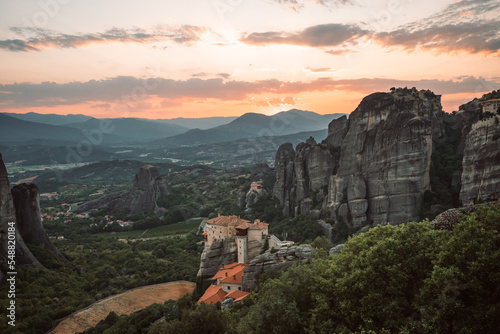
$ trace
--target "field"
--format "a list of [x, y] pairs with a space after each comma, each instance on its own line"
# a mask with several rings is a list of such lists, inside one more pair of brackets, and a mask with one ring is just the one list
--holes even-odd
[[196, 231], [204, 219], [205, 218], [194, 218], [192, 219], [173, 224], [160, 226], [153, 228], [145, 230], [139, 230], [120, 232], [112, 233], [108, 233], [102, 234], [108, 237], [119, 238], [146, 238], [168, 236], [187, 233]]
[[49, 333], [57, 334], [61, 334], [82, 332], [97, 325], [100, 321], [105, 319], [109, 313], [113, 311], [118, 315], [127, 315], [135, 312], [155, 303], [163, 303], [171, 299], [177, 300], [185, 295], [193, 292], [195, 287], [195, 283], [184, 281], [178, 281], [161, 284], [140, 287], [99, 301], [86, 308], [67, 317], [53, 330]]

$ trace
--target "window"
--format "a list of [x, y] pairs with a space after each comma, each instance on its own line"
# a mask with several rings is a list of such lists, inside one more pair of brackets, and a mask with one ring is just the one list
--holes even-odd
[[226, 287], [229, 289], [227, 290], [231, 290], [231, 287], [230, 286]]

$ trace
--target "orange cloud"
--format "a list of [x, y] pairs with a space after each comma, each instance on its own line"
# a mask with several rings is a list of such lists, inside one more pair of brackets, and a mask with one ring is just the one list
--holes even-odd
[[253, 95], [270, 94], [292, 96], [307, 92], [322, 92], [343, 91], [367, 94], [378, 91], [387, 91], [391, 87], [402, 87], [406, 86], [430, 89], [439, 94], [474, 93], [480, 91], [489, 91], [500, 88], [500, 81], [487, 80], [470, 76], [454, 80], [438, 80], [434, 79], [406, 80], [383, 78], [368, 78], [346, 79], [320, 78], [310, 81], [282, 81], [275, 79], [251, 81], [227, 81], [220, 78], [205, 79], [193, 78], [186, 80], [176, 80], [161, 78], [152, 78], [144, 79], [126, 76], [121, 76], [102, 80], [92, 80], [85, 82], [56, 83], [52, 82], [32, 83], [20, 83], [0, 85], [0, 109], [35, 107], [54, 107], [60, 105], [74, 105], [84, 103], [109, 103], [125, 106], [134, 106], [150, 98], [154, 98], [177, 103], [181, 101], [204, 101], [208, 99], [223, 101], [243, 101]]

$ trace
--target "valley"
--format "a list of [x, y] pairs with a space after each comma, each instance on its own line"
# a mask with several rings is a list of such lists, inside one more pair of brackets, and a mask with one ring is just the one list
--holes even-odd
[[[261, 309], [276, 310], [289, 306], [299, 321], [290, 323], [298, 333], [304, 327], [335, 331], [355, 328], [336, 317], [335, 327], [311, 320], [306, 314], [311, 310], [325, 317], [324, 310], [315, 306], [313, 290], [343, 298], [340, 272], [352, 275], [344, 264], [362, 258], [365, 251], [371, 264], [389, 270], [386, 274], [396, 284], [403, 284], [390, 267], [402, 265], [416, 281], [415, 286], [400, 286], [403, 291], [428, 292], [427, 278], [436, 274], [429, 265], [454, 246], [453, 241], [443, 243], [445, 234], [452, 235], [454, 231], [444, 231], [427, 222], [449, 209], [472, 203], [491, 203], [487, 208], [477, 207], [470, 211], [472, 225], [463, 227], [464, 218], [454, 218], [459, 231], [483, 224], [488, 231], [497, 229], [485, 217], [497, 221], [499, 176], [498, 115], [484, 115], [476, 99], [453, 114], [442, 113], [439, 97], [431, 92], [405, 88], [367, 96], [349, 117], [334, 118], [325, 129], [280, 135], [239, 138], [230, 141], [194, 142], [187, 147], [180, 144], [190, 133], [162, 142], [117, 146], [99, 146], [99, 152], [108, 152], [107, 159], [70, 164], [26, 165], [23, 161], [6, 162], [2, 178], [3, 225], [12, 218], [18, 222], [24, 255], [18, 276], [20, 317], [18, 328], [25, 333], [35, 326], [34, 332], [83, 331], [87, 333], [122, 332], [125, 327], [154, 332], [176, 331], [191, 323], [200, 314], [221, 319], [220, 327], [236, 332], [246, 332], [255, 325], [261, 331], [287, 325], [278, 321], [271, 323]], [[196, 306], [219, 268], [237, 261], [249, 267], [242, 272], [239, 288], [253, 297], [231, 302], [234, 306]], [[207, 243], [207, 226], [220, 218], [238, 221], [236, 229], [221, 241]], [[368, 250], [375, 245], [385, 252], [403, 254], [410, 243], [430, 248], [424, 259], [392, 257], [382, 259]], [[142, 293], [176, 281], [190, 281], [190, 290], [174, 295], [157, 291]], [[247, 237], [244, 231], [255, 226], [267, 226], [258, 244]], [[125, 296], [133, 293], [135, 299], [152, 293], [155, 297], [133, 307]], [[8, 147], [5, 162], [10, 154], [23, 154], [23, 147], [35, 152], [37, 148], [23, 145]], [[395, 330], [408, 327], [405, 317], [384, 324]], [[295, 296], [287, 289], [298, 283], [302, 292]], [[327, 284], [322, 287], [310, 282], [315, 275]], [[332, 271], [337, 280], [335, 289], [325, 271]], [[344, 312], [333, 300], [328, 299], [329, 307]], [[389, 240], [411, 240], [396, 247]], [[392, 301], [405, 304], [398, 296], [388, 293]], [[426, 301], [422, 305], [407, 310], [424, 312]], [[276, 304], [275, 291], [287, 298]], [[370, 327], [358, 319], [351, 319], [352, 324]], [[410, 271], [413, 265], [421, 266], [422, 273]], [[359, 287], [359, 294], [376, 295]], [[243, 244], [248, 253], [241, 255], [238, 250]], [[481, 165], [471, 168], [471, 161], [481, 161]], [[115, 306], [100, 307], [112, 300]], [[2, 308], [8, 300], [0, 299]]]

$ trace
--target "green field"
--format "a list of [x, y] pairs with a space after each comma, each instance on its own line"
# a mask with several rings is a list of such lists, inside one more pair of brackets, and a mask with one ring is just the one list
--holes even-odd
[[122, 232], [110, 233], [103, 233], [106, 237], [121, 238], [145, 238], [167, 236], [192, 232], [196, 231], [203, 220], [203, 218], [196, 218], [192, 219], [173, 224], [160, 226], [146, 230], [138, 230]]

